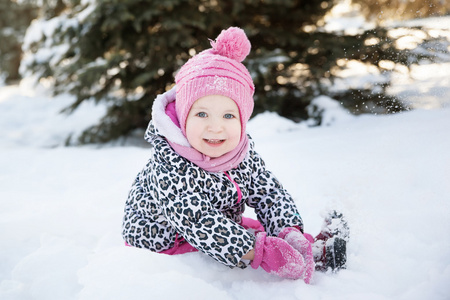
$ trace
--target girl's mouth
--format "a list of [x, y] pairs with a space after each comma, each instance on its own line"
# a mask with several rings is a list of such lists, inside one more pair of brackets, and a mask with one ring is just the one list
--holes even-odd
[[220, 139], [204, 139], [205, 142], [211, 145], [220, 145], [226, 140]]

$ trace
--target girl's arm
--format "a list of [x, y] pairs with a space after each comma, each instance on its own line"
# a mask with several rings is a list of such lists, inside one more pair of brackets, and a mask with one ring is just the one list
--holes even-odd
[[288, 227], [297, 227], [303, 230], [303, 223], [297, 208], [290, 194], [284, 189], [282, 185], [272, 173], [266, 169], [264, 162], [257, 152], [250, 150], [250, 155], [253, 165], [252, 181], [249, 185], [249, 194], [248, 205], [254, 209], [259, 219], [269, 235], [277, 236], [282, 229]]
[[222, 212], [214, 208], [211, 203], [207, 194], [202, 192], [203, 190], [195, 180], [190, 180], [189, 177], [183, 177], [179, 180], [171, 180], [176, 177], [179, 179], [179, 175], [175, 173], [169, 173], [161, 171], [154, 173], [163, 175], [151, 177], [155, 188], [154, 197], [159, 201], [164, 215], [172, 227], [194, 247], [227, 266], [234, 267], [239, 265], [241, 258], [249, 254], [254, 247], [255, 237], [251, 234], [243, 227], [232, 220], [224, 216]]
[[253, 249], [251, 250], [241, 258], [243, 259], [250, 260], [252, 261], [254, 258], [255, 254], [255, 250]]

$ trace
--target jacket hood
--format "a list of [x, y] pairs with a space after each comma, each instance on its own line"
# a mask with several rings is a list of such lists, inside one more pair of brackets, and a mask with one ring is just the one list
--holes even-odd
[[164, 137], [171, 142], [183, 146], [187, 147], [191, 147], [187, 139], [183, 134], [180, 128], [171, 118], [166, 112], [166, 109], [169, 104], [175, 101], [176, 97], [176, 86], [170, 90], [162, 94], [158, 95], [154, 101], [152, 108], [152, 119], [149, 124], [146, 131], [145, 136], [145, 140], [151, 142], [158, 135]]

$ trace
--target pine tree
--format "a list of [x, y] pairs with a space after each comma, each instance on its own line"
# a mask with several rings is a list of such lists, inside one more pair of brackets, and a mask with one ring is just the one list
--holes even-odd
[[25, 32], [30, 23], [37, 15], [38, 10], [34, 5], [25, 3], [20, 5], [15, 1], [9, 0], [2, 0], [0, 3], [0, 77], [4, 77], [6, 82], [16, 81], [20, 79], [19, 68], [22, 53], [21, 46]]
[[[398, 51], [386, 30], [378, 29], [353, 36], [327, 33], [317, 29], [323, 15], [333, 7], [333, 0], [249, 0], [242, 1], [182, 0], [149, 1], [127, 0], [98, 0], [94, 2], [71, 1], [71, 6], [50, 20], [60, 24], [55, 31], [28, 46], [31, 52], [36, 52], [51, 41], [53, 49], [59, 49], [46, 61], [27, 61], [28, 68], [44, 77], [53, 77], [56, 94], [69, 91], [78, 99], [67, 110], [74, 110], [84, 101], [91, 99], [108, 102], [108, 112], [100, 123], [88, 129], [80, 138], [81, 143], [105, 142], [125, 135], [139, 128], [145, 128], [149, 120], [152, 102], [156, 95], [168, 90], [173, 84], [174, 72], [194, 54], [210, 47], [208, 38], [214, 39], [222, 30], [234, 25], [245, 30], [252, 44], [252, 52], [244, 62], [251, 72], [256, 86], [255, 99], [255, 113], [270, 110], [295, 120], [308, 119], [306, 107], [314, 97], [321, 94], [331, 95], [327, 88], [334, 79], [334, 70], [340, 67], [338, 62], [343, 59], [354, 59], [378, 67], [381, 60], [390, 60], [407, 65], [413, 63], [408, 51]], [[353, 108], [356, 103], [376, 98], [375, 104], [380, 107], [391, 106], [393, 111], [405, 108], [396, 99], [383, 97], [384, 84], [380, 92], [372, 93], [376, 85], [342, 103]], [[67, 48], [61, 56], [61, 44]], [[369, 45], [365, 42], [370, 39], [377, 41]], [[349, 98], [335, 93], [331, 96]]]

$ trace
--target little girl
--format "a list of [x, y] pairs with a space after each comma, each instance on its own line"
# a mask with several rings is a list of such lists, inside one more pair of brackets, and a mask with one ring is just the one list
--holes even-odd
[[[156, 97], [152, 109], [152, 120], [148, 127], [145, 138], [152, 146], [150, 159], [141, 172], [137, 175], [126, 202], [123, 224], [123, 238], [128, 245], [166, 254], [178, 254], [196, 251], [201, 251], [225, 266], [245, 268], [249, 263], [253, 269], [260, 267], [266, 271], [284, 278], [302, 279], [309, 284], [315, 268], [311, 247], [312, 237], [303, 235], [303, 223], [293, 199], [271, 172], [265, 168], [265, 164], [254, 148], [254, 144], [246, 133], [246, 125], [253, 111], [254, 84], [248, 71], [241, 62], [250, 52], [250, 43], [242, 29], [232, 27], [221, 32], [216, 41], [211, 41], [212, 48], [199, 53], [182, 66], [175, 78], [176, 88]], [[258, 221], [242, 217], [246, 205], [255, 210]]]

